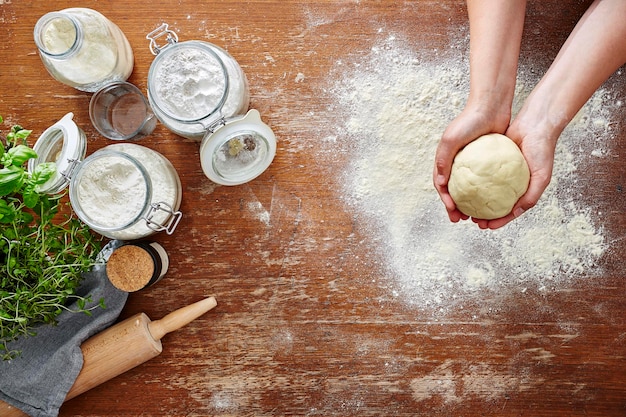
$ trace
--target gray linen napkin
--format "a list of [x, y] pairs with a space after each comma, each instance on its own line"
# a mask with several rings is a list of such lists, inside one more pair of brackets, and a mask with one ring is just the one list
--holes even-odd
[[93, 301], [86, 308], [97, 304], [103, 297], [107, 308], [95, 308], [91, 316], [81, 313], [63, 312], [58, 317], [58, 326], [44, 325], [36, 329], [37, 336], [31, 337], [23, 337], [11, 343], [7, 347], [22, 351], [20, 357], [7, 361], [0, 360], [0, 399], [18, 408], [33, 417], [56, 417], [67, 394], [74, 383], [83, 365], [83, 358], [80, 346], [86, 339], [109, 326], [116, 320], [125, 304], [128, 294], [113, 287], [107, 278], [104, 263], [83, 274], [84, 279], [77, 293], [82, 296], [91, 295]]

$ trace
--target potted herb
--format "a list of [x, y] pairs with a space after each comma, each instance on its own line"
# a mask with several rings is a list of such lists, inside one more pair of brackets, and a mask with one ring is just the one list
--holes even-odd
[[[30, 173], [25, 166], [28, 160], [37, 156], [34, 150], [27, 145], [27, 139], [31, 131], [14, 125], [4, 139], [0, 136], [0, 358], [9, 359], [20, 353], [9, 350], [7, 344], [21, 336], [33, 336], [36, 332], [36, 326], [44, 324], [55, 324], [58, 315], [69, 308], [70, 301], [78, 305], [77, 311], [89, 313], [85, 306], [90, 299], [75, 295], [84, 273], [94, 265], [100, 248], [100, 242], [80, 220], [73, 216], [64, 193], [50, 195], [38, 192], [38, 187], [52, 177], [56, 169], [54, 162], [41, 163]], [[100, 306], [104, 307], [104, 302], [100, 299]]]

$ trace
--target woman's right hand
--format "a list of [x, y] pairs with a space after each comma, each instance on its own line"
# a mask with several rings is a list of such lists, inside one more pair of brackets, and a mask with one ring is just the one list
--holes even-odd
[[509, 125], [510, 115], [509, 107], [473, 105], [469, 104], [449, 125], [444, 132], [437, 148], [434, 167], [433, 178], [434, 185], [445, 207], [451, 222], [457, 222], [461, 220], [467, 220], [469, 217], [458, 210], [448, 190], [448, 183], [454, 158], [459, 151], [468, 144], [482, 135], [492, 133], [499, 133], [504, 134]]

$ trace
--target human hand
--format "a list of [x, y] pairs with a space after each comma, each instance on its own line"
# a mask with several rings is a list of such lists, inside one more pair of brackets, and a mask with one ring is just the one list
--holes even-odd
[[[495, 133], [505, 133], [510, 119], [510, 113], [505, 109], [509, 108], [493, 106], [490, 111], [488, 107], [475, 107], [469, 104], [458, 117], [454, 119], [445, 130], [440, 141], [436, 152], [433, 179], [434, 185], [447, 211], [449, 219], [453, 222], [457, 222], [461, 220], [467, 220], [469, 217], [458, 210], [448, 190], [448, 182], [454, 157], [466, 145], [484, 134]], [[485, 222], [477, 223], [486, 227]]]
[[526, 211], [535, 206], [550, 182], [552, 174], [556, 144], [561, 129], [542, 129], [540, 124], [531, 123], [525, 120], [520, 121], [515, 120], [507, 130], [505, 134], [518, 145], [528, 165], [530, 173], [530, 179], [527, 191], [517, 201], [508, 215], [500, 218], [491, 220], [477, 219], [472, 219], [481, 229], [496, 229], [505, 225], [521, 215]]
[[622, 0], [595, 0], [570, 35], [552, 64], [526, 101], [522, 109], [505, 134], [518, 144], [527, 162], [531, 174], [528, 190], [515, 204], [511, 213], [503, 218], [490, 221], [482, 220], [476, 221], [480, 227], [494, 229], [503, 226], [535, 205], [549, 184], [552, 174], [556, 144], [559, 136], [569, 122], [577, 113], [596, 90], [614, 71], [626, 62], [626, 22], [623, 17], [626, 12], [626, 3]]

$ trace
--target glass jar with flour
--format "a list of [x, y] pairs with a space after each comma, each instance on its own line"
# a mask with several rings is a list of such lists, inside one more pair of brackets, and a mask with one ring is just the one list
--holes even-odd
[[223, 49], [208, 42], [194, 40], [179, 42], [176, 33], [168, 29], [168, 25], [164, 24], [145, 36], [150, 42], [150, 49], [156, 57], [151, 65], [148, 76], [148, 98], [151, 106], [158, 119], [172, 132], [189, 139], [201, 141], [209, 127], [218, 119], [242, 115], [247, 111], [249, 103], [249, 90], [246, 76], [235, 59]]
[[106, 85], [116, 81], [125, 81], [131, 74], [134, 62], [133, 52], [127, 39], [119, 27], [97, 11], [86, 8], [70, 8], [45, 14], [37, 22], [34, 29], [34, 39], [42, 61], [50, 74], [59, 81], [81, 91], [94, 92]]
[[69, 183], [69, 195], [71, 204], [77, 216], [93, 230], [111, 239], [124, 240], [137, 240], [161, 231], [172, 234], [183, 214], [179, 210], [182, 197], [182, 189], [179, 177], [174, 167], [163, 155], [147, 147], [132, 143], [119, 143], [106, 146], [83, 160], [73, 145], [82, 141], [80, 136], [76, 137], [77, 131], [71, 113], [46, 130], [33, 146], [39, 157], [28, 162], [31, 170], [39, 163], [52, 161], [57, 163], [59, 174], [40, 187], [39, 192], [57, 192]]

